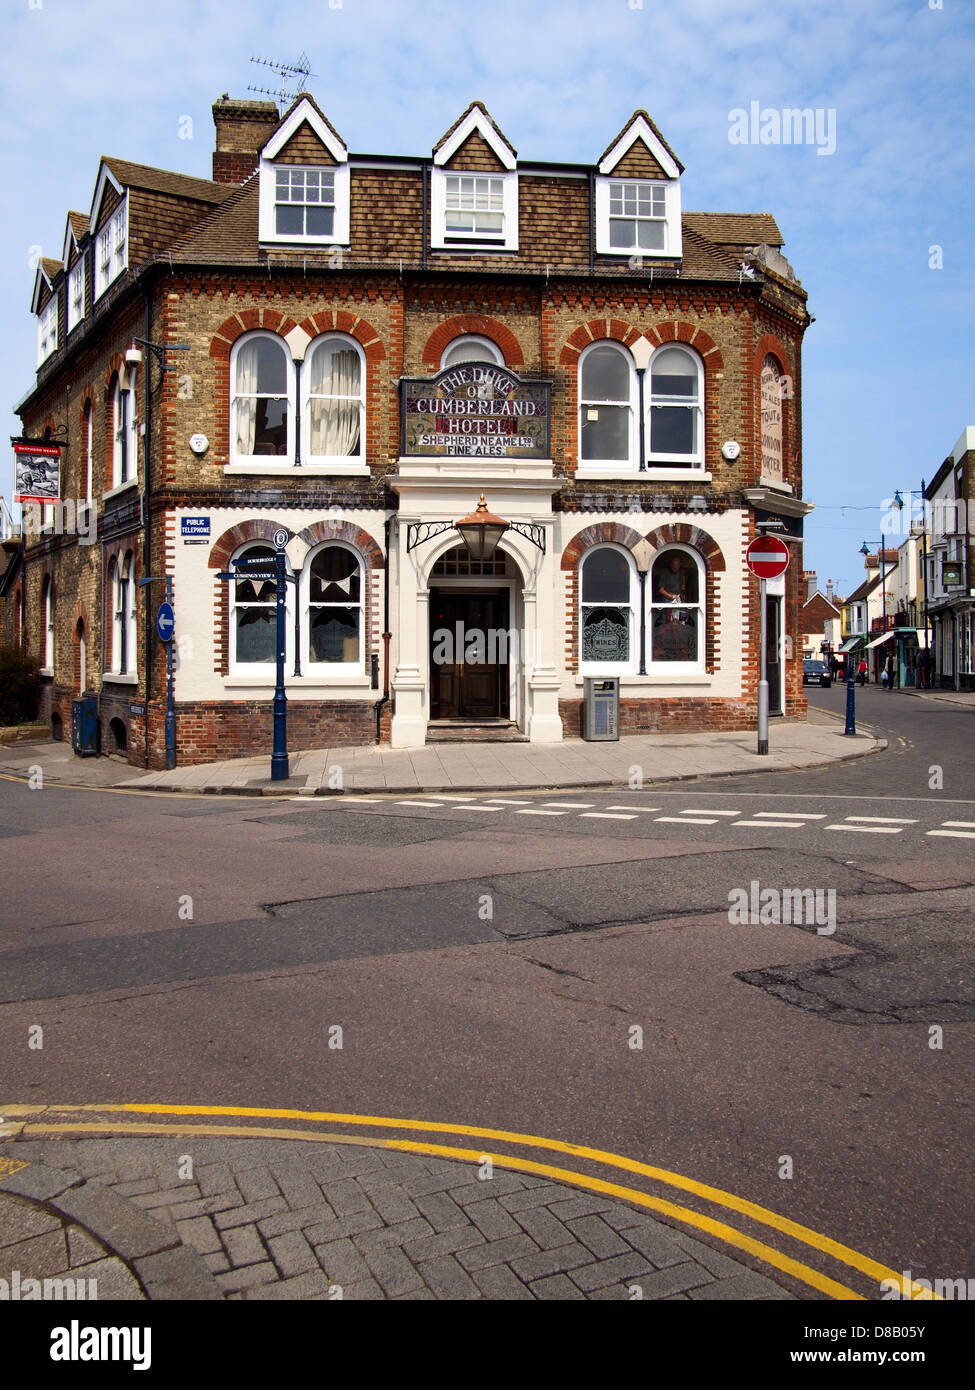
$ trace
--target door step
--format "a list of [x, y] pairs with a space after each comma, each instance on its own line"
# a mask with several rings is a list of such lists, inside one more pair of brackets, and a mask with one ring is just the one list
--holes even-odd
[[500, 719], [480, 721], [457, 719], [429, 721], [427, 728], [426, 743], [506, 742], [529, 742], [528, 737], [511, 721]]

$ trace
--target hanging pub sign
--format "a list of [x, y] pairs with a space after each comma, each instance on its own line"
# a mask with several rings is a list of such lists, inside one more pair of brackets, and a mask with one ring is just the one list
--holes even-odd
[[60, 476], [61, 446], [47, 442], [37, 443], [22, 441], [14, 443], [14, 478], [13, 501], [17, 503], [56, 503], [61, 501], [60, 490]]
[[549, 459], [550, 455], [550, 381], [525, 381], [502, 366], [482, 361], [457, 364], [430, 378], [401, 380], [402, 428], [402, 455], [407, 456]]

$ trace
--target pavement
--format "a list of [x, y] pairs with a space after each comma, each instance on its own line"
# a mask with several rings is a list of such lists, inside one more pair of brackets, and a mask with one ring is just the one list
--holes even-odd
[[270, 780], [270, 756], [242, 758], [148, 773], [139, 772], [118, 757], [80, 758], [66, 742], [48, 742], [0, 747], [0, 773], [41, 783], [146, 791], [247, 795], [329, 795], [355, 793], [610, 788], [617, 786], [648, 786], [709, 776], [813, 768], [882, 750], [887, 744], [861, 727], [856, 736], [845, 737], [836, 717], [815, 714], [809, 723], [770, 721], [770, 754], [758, 756], [755, 731], [626, 736], [615, 742], [588, 742], [571, 738], [555, 744], [497, 743], [443, 743], [412, 749], [393, 749], [385, 744], [292, 752], [288, 779]]
[[666, 1226], [631, 1204], [536, 1176], [354, 1143], [193, 1137], [30, 1140], [19, 1122], [3, 1126], [9, 1137], [0, 1144], [0, 1299], [69, 1298], [76, 1300], [545, 1300], [792, 1300], [790, 1290], [679, 1230]]

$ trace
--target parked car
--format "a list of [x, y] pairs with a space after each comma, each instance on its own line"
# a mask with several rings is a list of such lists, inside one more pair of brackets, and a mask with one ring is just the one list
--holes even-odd
[[817, 684], [823, 687], [830, 687], [832, 683], [832, 676], [829, 668], [824, 661], [816, 659], [803, 659], [803, 684]]

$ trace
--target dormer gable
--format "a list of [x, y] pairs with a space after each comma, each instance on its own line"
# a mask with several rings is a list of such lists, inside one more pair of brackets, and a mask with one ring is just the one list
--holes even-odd
[[88, 233], [89, 223], [87, 215], [70, 210], [66, 219], [65, 231], [62, 249], [62, 260], [64, 265], [67, 269], [77, 257], [83, 240]]
[[680, 260], [682, 253], [680, 178], [684, 168], [647, 113], [638, 109], [598, 160], [595, 193], [597, 254], [630, 258]]
[[298, 97], [261, 150], [259, 166], [260, 195], [259, 216], [259, 241], [265, 245], [346, 245], [349, 239], [349, 164], [346, 144], [308, 93]]
[[475, 134], [478, 142], [470, 146], [471, 150], [480, 154], [485, 148], [492, 152], [501, 169], [512, 172], [517, 166], [517, 152], [503, 134], [481, 102], [473, 101], [433, 148], [434, 166], [447, 167], [463, 147], [468, 146]]
[[482, 103], [474, 101], [434, 146], [430, 191], [431, 204], [430, 241], [432, 249], [470, 253], [487, 250], [514, 251], [518, 250], [518, 191], [517, 152], [501, 132]]

